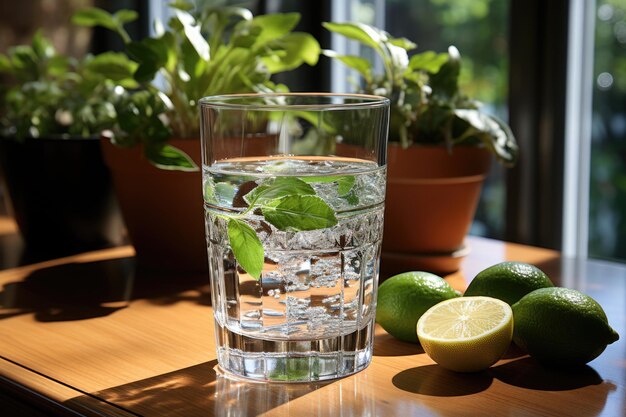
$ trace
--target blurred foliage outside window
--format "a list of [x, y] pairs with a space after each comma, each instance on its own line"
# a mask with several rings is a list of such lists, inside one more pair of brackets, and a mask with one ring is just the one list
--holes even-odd
[[597, 0], [595, 31], [594, 79], [592, 122], [592, 138], [590, 184], [589, 243], [589, 257], [626, 261], [626, 0]]

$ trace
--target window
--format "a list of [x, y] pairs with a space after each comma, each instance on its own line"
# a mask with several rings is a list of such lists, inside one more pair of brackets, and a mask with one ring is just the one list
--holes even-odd
[[[417, 52], [429, 50], [445, 52], [450, 45], [457, 46], [462, 56], [462, 71], [460, 83], [461, 90], [469, 96], [482, 102], [486, 111], [507, 120], [508, 76], [508, 38], [509, 2], [500, 0], [476, 0], [471, 2], [458, 0], [365, 0], [351, 2], [333, 2], [333, 20], [339, 22], [350, 20], [363, 22], [384, 29], [396, 37], [405, 37], [417, 43]], [[483, 189], [471, 233], [501, 239], [504, 234], [506, 188], [504, 170], [499, 164], [494, 164]], [[337, 61], [333, 66], [333, 91], [350, 90], [345, 81], [353, 74]], [[358, 45], [333, 36], [333, 49], [349, 54], [358, 54], [370, 58], [368, 47], [358, 51]]]
[[626, 191], [626, 109], [624, 105], [626, 101], [626, 2], [617, 0], [598, 0], [595, 12], [595, 47], [593, 77], [593, 96], [592, 109], [589, 196], [589, 234], [588, 249], [590, 257], [626, 260]]

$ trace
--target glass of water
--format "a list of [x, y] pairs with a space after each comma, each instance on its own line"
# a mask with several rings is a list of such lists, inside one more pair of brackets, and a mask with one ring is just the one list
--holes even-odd
[[265, 381], [315, 381], [341, 377], [363, 370], [371, 362], [384, 208], [389, 101], [384, 97], [344, 94], [288, 93], [284, 94], [246, 94], [207, 97], [200, 101], [204, 205], [218, 361], [224, 371], [240, 376]]

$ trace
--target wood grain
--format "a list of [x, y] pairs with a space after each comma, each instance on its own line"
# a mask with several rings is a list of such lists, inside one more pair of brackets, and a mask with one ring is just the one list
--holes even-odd
[[[623, 339], [608, 347], [604, 354], [581, 370], [569, 372], [545, 369], [513, 348], [504, 359], [485, 372], [465, 375], [448, 372], [433, 363], [417, 345], [400, 342], [377, 327], [373, 363], [363, 372], [334, 382], [315, 384], [261, 384], [224, 377], [217, 368], [208, 282], [204, 276], [170, 276], [134, 269], [132, 248], [126, 247], [101, 251], [0, 271], [0, 375], [3, 381], [88, 416], [242, 416], [253, 415], [276, 416], [299, 415], [306, 416], [546, 416], [617, 417], [626, 415], [626, 344]], [[472, 250], [460, 271], [445, 278], [461, 291], [479, 270], [504, 259], [531, 261], [546, 271], [557, 282], [586, 291], [604, 306], [612, 326], [626, 338], [626, 267], [611, 263], [562, 259], [557, 252], [474, 237], [469, 241]]]

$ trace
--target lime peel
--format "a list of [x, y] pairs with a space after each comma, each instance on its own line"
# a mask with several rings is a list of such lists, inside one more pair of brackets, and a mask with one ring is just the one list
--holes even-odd
[[376, 321], [390, 334], [398, 339], [410, 342], [417, 342], [416, 326], [418, 320], [426, 310], [444, 300], [460, 297], [458, 293], [442, 278], [434, 274], [422, 271], [411, 271], [394, 276], [384, 281], [378, 288], [378, 302], [376, 312]]
[[606, 346], [618, 340], [619, 336], [609, 324], [606, 314], [598, 302], [589, 296], [574, 289], [555, 287], [538, 289], [526, 295], [512, 306], [516, 325], [513, 339], [517, 345], [543, 364], [552, 367], [564, 367], [581, 366], [596, 358], [605, 350]]

